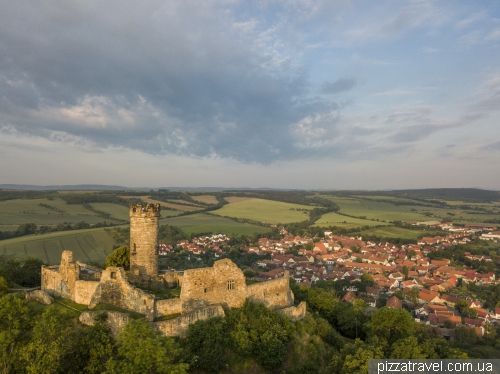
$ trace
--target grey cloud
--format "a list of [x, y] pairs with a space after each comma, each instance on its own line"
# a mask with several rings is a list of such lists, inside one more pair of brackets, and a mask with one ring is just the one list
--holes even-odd
[[231, 27], [235, 21], [223, 2], [177, 2], [138, 4], [132, 1], [119, 4], [94, 2], [76, 3], [49, 2], [44, 4], [9, 2], [0, 6], [0, 124], [13, 126], [26, 133], [59, 139], [53, 132], [65, 133], [86, 139], [98, 145], [123, 146], [155, 154], [166, 153], [201, 156], [213, 155], [247, 161], [267, 162], [301, 156], [301, 150], [294, 148], [288, 126], [313, 113], [327, 112], [339, 105], [320, 99], [305, 99], [310, 89], [305, 72], [287, 67], [286, 59], [270, 43], [262, 50], [261, 30], [242, 30]]
[[497, 142], [493, 142], [486, 145], [480, 149], [479, 150], [479, 151], [496, 152], [500, 152], [500, 141], [495, 141]]
[[345, 91], [347, 91], [353, 88], [357, 83], [356, 79], [352, 78], [341, 78], [336, 81], [332, 83], [330, 82], [325, 82], [322, 86], [322, 92], [328, 94], [333, 94]]

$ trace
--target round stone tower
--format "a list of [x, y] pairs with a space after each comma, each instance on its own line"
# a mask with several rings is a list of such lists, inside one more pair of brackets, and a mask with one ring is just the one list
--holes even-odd
[[130, 207], [130, 276], [131, 280], [139, 282], [158, 276], [158, 233], [160, 213], [160, 204], [147, 204], [145, 208], [140, 204], [132, 204]]

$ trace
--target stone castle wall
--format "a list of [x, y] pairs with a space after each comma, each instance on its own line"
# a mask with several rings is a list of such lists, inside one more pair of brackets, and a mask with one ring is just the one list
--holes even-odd
[[129, 322], [131, 318], [129, 314], [113, 311], [102, 312], [92, 311], [85, 311], [80, 314], [79, 319], [81, 323], [92, 326], [95, 324], [94, 319], [98, 314], [105, 313], [107, 314], [107, 318], [104, 324], [110, 329], [111, 335], [115, 338], [117, 337], [125, 325]]
[[79, 280], [75, 282], [74, 296], [73, 301], [79, 304], [89, 305], [91, 301], [94, 294], [100, 282], [98, 281]]
[[180, 297], [182, 301], [182, 312], [186, 313], [194, 309], [213, 304], [224, 303], [227, 307], [234, 308], [241, 307], [245, 301], [247, 288], [243, 272], [229, 259], [215, 261], [213, 268], [190, 269], [184, 272]]
[[160, 213], [160, 205], [147, 204], [143, 209], [142, 204], [130, 205], [130, 269], [131, 279], [138, 282], [143, 282], [149, 278], [154, 278], [158, 276], [158, 233]]
[[280, 278], [250, 285], [247, 288], [247, 297], [253, 300], [264, 303], [267, 306], [273, 308], [284, 308], [294, 304], [294, 296], [289, 286], [289, 274], [286, 270], [284, 276]]
[[153, 321], [155, 317], [155, 296], [139, 289], [131, 285], [126, 278], [124, 269], [117, 267], [108, 267], [102, 274], [101, 279], [89, 304], [89, 308], [93, 308], [98, 304], [110, 304], [125, 309], [139, 313], [144, 314], [148, 321]]
[[183, 273], [182, 273], [175, 271], [167, 271], [163, 273], [162, 272], [161, 276], [165, 281], [168, 287], [182, 287]]
[[277, 310], [281, 313], [286, 315], [293, 321], [301, 320], [305, 317], [307, 309], [306, 308], [306, 302], [302, 301], [298, 306], [292, 306]]
[[34, 300], [47, 305], [51, 304], [54, 300], [47, 292], [40, 290], [32, 290], [34, 291], [26, 292], [25, 298], [28, 301]]
[[175, 314], [182, 313], [182, 302], [180, 298], [173, 298], [175, 299], [156, 300], [155, 307], [155, 318], [158, 318], [164, 316]]
[[219, 304], [217, 305], [212, 305], [202, 308], [197, 309], [173, 319], [165, 321], [161, 321], [153, 323], [152, 326], [166, 336], [178, 336], [183, 337], [185, 336], [190, 325], [200, 320], [204, 320], [218, 316], [225, 317], [224, 308]]
[[79, 277], [79, 269], [77, 265], [72, 262], [73, 256], [72, 252], [65, 250], [62, 254], [60, 265], [52, 266], [42, 266], [41, 272], [42, 276], [41, 289], [46, 292], [54, 296], [59, 296], [74, 301], [75, 297], [74, 296], [75, 284]]

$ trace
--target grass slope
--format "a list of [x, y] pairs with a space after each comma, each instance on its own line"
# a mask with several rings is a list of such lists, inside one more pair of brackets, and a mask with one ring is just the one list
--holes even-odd
[[227, 218], [201, 213], [190, 215], [161, 219], [159, 224], [166, 224], [180, 228], [185, 234], [193, 234], [209, 232], [215, 233], [223, 233], [227, 235], [252, 235], [256, 232], [261, 233], [269, 232], [270, 228], [250, 224], [242, 223]]
[[69, 250], [73, 251], [74, 260], [79, 260], [83, 262], [95, 261], [100, 262], [105, 262], [106, 256], [110, 254], [116, 241], [102, 228], [83, 230], [59, 232], [40, 235], [33, 235], [0, 241], [0, 256], [21, 258], [36, 257], [49, 264], [58, 264], [63, 250]]
[[[404, 222], [413, 221], [427, 221], [431, 220], [442, 221], [450, 221], [458, 223], [486, 223], [491, 220], [500, 220], [500, 210], [496, 203], [477, 203], [459, 202], [455, 201], [452, 206], [448, 206], [441, 207], [437, 205], [435, 207], [418, 205], [395, 205], [388, 202], [374, 201], [374, 196], [360, 198], [354, 196], [350, 197], [324, 196], [334, 202], [340, 207], [340, 212], [358, 217], [363, 216], [369, 219], [377, 219], [388, 222], [395, 221], [400, 221]], [[386, 200], [392, 200], [396, 202], [408, 202], [408, 199], [400, 199], [392, 197], [382, 197]], [[461, 207], [465, 205], [470, 206], [466, 210]], [[485, 209], [488, 211], [481, 211], [476, 209]]]
[[313, 226], [327, 227], [332, 226], [336, 226], [348, 229], [366, 226], [391, 225], [387, 223], [365, 219], [354, 218], [346, 216], [332, 212], [323, 215], [320, 219], [315, 222]]
[[313, 208], [311, 206], [301, 205], [268, 200], [253, 198], [230, 203], [215, 211], [212, 213], [222, 216], [250, 219], [255, 221], [272, 224], [296, 222], [307, 220], [309, 217], [308, 212], [300, 211], [296, 209], [309, 210]]
[[382, 227], [366, 230], [360, 231], [359, 234], [363, 236], [370, 235], [374, 235], [380, 237], [394, 238], [409, 239], [416, 239], [426, 233], [425, 231], [407, 229], [405, 228], [390, 226], [386, 227]]
[[[48, 199], [17, 199], [0, 202], [0, 225], [17, 225], [25, 223], [34, 223], [38, 225], [54, 225], [65, 222], [75, 223], [81, 221], [85, 221], [91, 224], [103, 221], [103, 218], [92, 212], [77, 204], [66, 204], [63, 200], [57, 199], [50, 200]], [[42, 204], [52, 207], [50, 208], [39, 205]]]

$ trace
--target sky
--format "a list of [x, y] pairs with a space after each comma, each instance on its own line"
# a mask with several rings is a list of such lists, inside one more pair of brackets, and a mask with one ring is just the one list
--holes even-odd
[[73, 184], [103, 184], [133, 187], [227, 187], [321, 189], [404, 189], [408, 188], [471, 187], [500, 190], [500, 5], [499, 1], [397, 0], [361, 1], [335, 0], [257, 1], [220, 0], [140, 1], [47, 1], [7, 0], [0, 2], [0, 183], [48, 185]]

